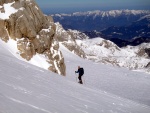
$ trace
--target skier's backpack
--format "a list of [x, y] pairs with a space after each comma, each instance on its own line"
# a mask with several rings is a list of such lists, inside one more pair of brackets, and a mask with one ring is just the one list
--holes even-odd
[[80, 68], [81, 75], [85, 74], [84, 73], [84, 69], [82, 68]]

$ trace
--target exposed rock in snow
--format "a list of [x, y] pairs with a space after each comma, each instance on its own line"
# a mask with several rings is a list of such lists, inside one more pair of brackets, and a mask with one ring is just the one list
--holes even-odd
[[85, 54], [84, 51], [79, 47], [81, 46], [78, 46], [75, 39], [78, 38], [87, 38], [82, 36], [86, 36], [86, 35], [81, 34], [81, 36], [79, 35], [80, 33], [76, 31], [76, 32], [69, 30], [68, 31], [64, 30], [64, 29], [59, 23], [55, 23], [56, 25], [56, 34], [58, 38], [59, 42], [60, 42], [67, 48], [72, 52], [79, 56], [83, 58], [85, 58]]
[[150, 59], [150, 48], [147, 48], [143, 50], [147, 53], [147, 54]]
[[71, 29], [67, 31], [63, 29], [63, 27], [58, 23], [56, 23], [56, 31], [59, 38], [58, 39], [62, 44], [72, 52], [77, 55], [86, 59], [101, 63], [108, 64], [116, 66], [128, 68], [128, 69], [142, 71], [147, 72], [149, 73], [150, 71], [149, 66], [150, 60], [146, 51], [145, 52], [145, 48], [150, 48], [150, 44], [147, 44], [145, 43], [138, 46], [129, 46], [122, 48], [119, 47], [111, 41], [100, 38], [101, 37], [91, 39], [83, 33], [79, 33], [81, 32], [75, 30], [71, 30]]
[[60, 51], [59, 50], [59, 44], [57, 41], [57, 37], [55, 31], [56, 31], [56, 27], [53, 21], [52, 17], [45, 16], [37, 5], [34, 0], [1, 0], [0, 3], [0, 38], [7, 43], [10, 38], [17, 41], [17, 47], [19, 51], [20, 55], [23, 58], [29, 61], [30, 60], [38, 53], [39, 54], [44, 54], [47, 59], [47, 62], [50, 64], [49, 69], [53, 71], [62, 75], [65, 75], [65, 68], [64, 59]]

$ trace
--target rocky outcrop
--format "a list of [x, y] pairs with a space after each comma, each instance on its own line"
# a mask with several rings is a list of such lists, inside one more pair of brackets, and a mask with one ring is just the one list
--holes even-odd
[[0, 37], [3, 41], [7, 42], [9, 39], [8, 30], [7, 32], [5, 25], [6, 27], [6, 24], [4, 20], [0, 20]]
[[147, 54], [150, 59], [150, 48], [145, 48], [144, 50]]
[[[1, 0], [0, 3], [0, 38], [6, 42], [7, 42], [10, 38], [17, 41], [17, 47], [20, 53], [20, 56], [28, 61], [32, 59], [32, 57], [38, 53], [39, 54], [44, 54], [47, 59], [47, 61], [50, 65], [48, 69], [59, 74], [64, 75], [66, 74], [66, 69], [63, 56], [62, 55], [61, 51], [57, 50], [59, 49], [59, 43], [57, 42], [56, 27], [53, 21], [52, 17], [45, 16], [37, 5], [34, 0]], [[13, 10], [12, 11], [8, 13], [8, 11], [7, 11], [9, 8]], [[3, 6], [6, 6], [7, 4], [7, 9]]]
[[69, 31], [64, 30], [64, 29], [59, 23], [55, 23], [56, 25], [56, 32], [59, 42], [60, 42], [68, 49], [75, 54], [81, 57], [82, 58], [86, 58], [86, 56], [84, 52], [81, 48], [81, 47], [77, 45], [79, 44], [77, 44], [75, 39], [77, 39], [79, 37], [83, 39], [87, 37], [80, 36], [82, 34], [78, 33], [73, 32], [75, 31], [67, 30]]

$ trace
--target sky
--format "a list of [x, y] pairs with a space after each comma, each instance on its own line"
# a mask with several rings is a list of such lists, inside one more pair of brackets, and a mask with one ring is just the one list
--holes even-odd
[[141, 10], [146, 9], [150, 10], [150, 0], [35, 0], [41, 8], [45, 13], [69, 13], [81, 11], [85, 11], [98, 10], [108, 10], [125, 9], [139, 9]]

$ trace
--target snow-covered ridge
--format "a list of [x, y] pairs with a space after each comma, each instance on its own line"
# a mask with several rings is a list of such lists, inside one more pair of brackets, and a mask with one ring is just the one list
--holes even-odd
[[150, 73], [150, 69], [146, 68], [146, 67], [150, 61], [149, 57], [148, 56], [144, 51], [145, 48], [150, 48], [150, 44], [146, 43], [144, 43], [138, 46], [132, 47], [133, 46], [128, 46], [124, 48], [120, 48], [112, 42], [108, 40], [103, 39], [99, 37], [98, 38], [82, 40], [77, 40], [77, 44], [81, 47], [87, 56], [87, 59], [102, 63], [107, 64], [116, 65], [114, 66], [124, 67], [128, 68], [132, 70], [142, 71], [145, 72]]
[[142, 17], [137, 21], [139, 21], [145, 19], [149, 20], [150, 23], [150, 14], [147, 15]]
[[60, 22], [66, 30], [67, 29], [73, 29], [81, 31], [95, 31], [93, 30], [101, 31], [110, 27], [115, 26], [117, 27], [130, 25], [131, 24], [136, 21], [140, 18], [142, 17], [150, 14], [150, 10], [118, 10], [102, 11], [99, 10], [95, 11], [81, 12], [77, 12], [70, 14], [56, 14], [52, 15], [54, 19], [55, 22]]
[[121, 14], [126, 15], [133, 15], [146, 14], [150, 14], [150, 11], [148, 10], [130, 10], [126, 9], [128, 10], [117, 10], [103, 11], [98, 10], [94, 11], [81, 12], [77, 12], [70, 14], [55, 14], [55, 16], [60, 16], [58, 17], [65, 16], [94, 16], [92, 15], [106, 17], [110, 16], [115, 17], [116, 16], [120, 16]]

